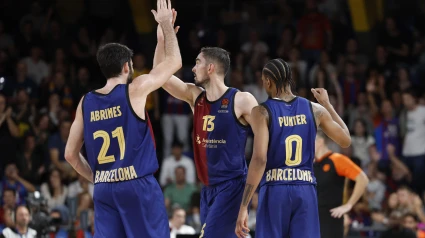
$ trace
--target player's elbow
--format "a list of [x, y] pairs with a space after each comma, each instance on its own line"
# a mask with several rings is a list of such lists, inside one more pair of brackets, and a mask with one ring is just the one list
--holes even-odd
[[78, 160], [78, 156], [75, 156], [75, 154], [69, 151], [65, 151], [65, 156], [64, 154], [65, 159], [68, 163], [73, 164], [73, 161], [74, 163], [77, 158]]
[[348, 136], [347, 137], [340, 141], [339, 145], [343, 148], [348, 148], [351, 144], [351, 138], [352, 137]]

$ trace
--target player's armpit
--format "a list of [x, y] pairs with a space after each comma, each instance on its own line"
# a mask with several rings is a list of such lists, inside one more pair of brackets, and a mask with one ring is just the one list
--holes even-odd
[[193, 106], [196, 99], [202, 91], [202, 89], [191, 83], [186, 83], [174, 75], [162, 86], [164, 90], [165, 90], [171, 95], [176, 98], [186, 102], [190, 105]]
[[235, 96], [235, 112], [238, 117], [243, 117], [244, 124], [249, 123], [247, 124], [251, 124], [252, 122], [251, 114], [254, 107], [258, 106], [258, 102], [252, 94], [248, 92], [237, 92]]
[[335, 121], [333, 119], [327, 109], [326, 109], [321, 105], [316, 103], [312, 103], [313, 111], [317, 126], [321, 128], [326, 135], [339, 145], [344, 148], [350, 146], [351, 142], [351, 138], [348, 132]]
[[333, 162], [334, 163], [335, 169], [338, 175], [341, 176], [348, 178], [352, 180], [355, 180], [358, 175], [362, 172], [362, 169], [347, 157], [341, 154], [336, 153], [332, 153], [329, 157]]

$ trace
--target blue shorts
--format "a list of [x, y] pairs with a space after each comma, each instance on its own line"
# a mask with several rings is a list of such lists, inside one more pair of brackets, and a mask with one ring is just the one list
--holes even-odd
[[236, 237], [235, 233], [236, 223], [244, 189], [246, 179], [244, 177], [227, 181], [214, 186], [203, 187], [201, 193], [200, 212], [202, 228], [200, 238], [232, 238]]
[[156, 180], [153, 176], [149, 175], [144, 177], [128, 181], [113, 183], [99, 183], [94, 186], [95, 238], [106, 237], [126, 237], [131, 238], [135, 237], [154, 238], [159, 238], [170, 237], [169, 225], [163, 195], [161, 189]]
[[314, 185], [265, 185], [260, 188], [257, 212], [255, 238], [270, 238], [274, 237], [285, 238], [291, 237], [302, 238], [320, 238], [320, 227], [316, 189]]

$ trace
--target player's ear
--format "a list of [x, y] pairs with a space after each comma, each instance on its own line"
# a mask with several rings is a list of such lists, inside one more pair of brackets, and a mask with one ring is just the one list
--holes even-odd
[[211, 63], [209, 64], [208, 65], [208, 71], [207, 69], [208, 74], [212, 74], [215, 70], [215, 65]]
[[129, 62], [126, 62], [123, 66], [122, 72], [123, 74], [127, 74], [131, 71], [130, 70]]

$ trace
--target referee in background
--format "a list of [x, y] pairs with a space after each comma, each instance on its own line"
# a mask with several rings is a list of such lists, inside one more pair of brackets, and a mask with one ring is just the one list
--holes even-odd
[[[333, 153], [327, 146], [328, 137], [320, 130], [317, 133], [315, 144], [315, 153], [314, 172], [317, 182], [317, 190], [319, 210], [321, 238], [341, 238], [344, 236], [343, 215], [351, 210], [354, 205], [362, 196], [368, 183], [368, 179], [365, 173], [347, 157], [341, 154]], [[347, 203], [342, 205], [345, 181], [346, 177], [356, 182], [353, 192]]]

